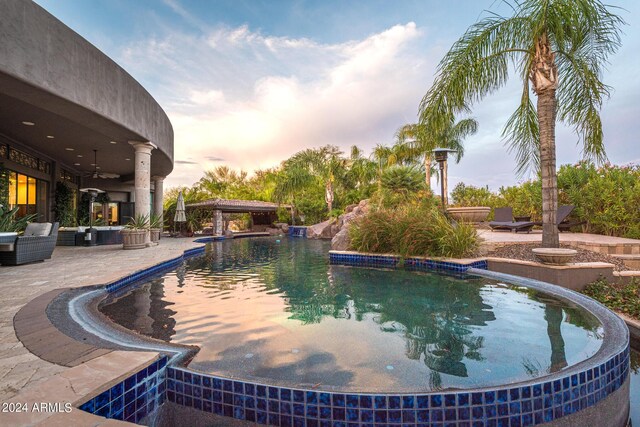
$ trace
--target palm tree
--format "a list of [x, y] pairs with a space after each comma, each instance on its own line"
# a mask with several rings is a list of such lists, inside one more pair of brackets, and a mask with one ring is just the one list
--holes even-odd
[[335, 184], [337, 180], [344, 172], [347, 164], [346, 159], [341, 157], [343, 153], [335, 146], [328, 145], [317, 149], [307, 149], [300, 152], [293, 156], [290, 160], [299, 164], [307, 169], [314, 175], [321, 179], [325, 186], [325, 200], [329, 213], [333, 208], [333, 203], [335, 196]]
[[351, 148], [350, 156], [347, 162], [347, 170], [345, 184], [357, 194], [357, 201], [370, 196], [372, 183], [375, 182], [377, 175], [377, 166], [375, 162], [363, 156], [362, 150], [358, 147], [354, 145]]
[[426, 131], [425, 126], [418, 124], [406, 124], [398, 129], [395, 136], [396, 144], [405, 145], [411, 150], [413, 155], [417, 157], [424, 156], [425, 182], [427, 189], [430, 189], [430, 185], [432, 169], [432, 151], [436, 146], [435, 139], [428, 136], [430, 136]]
[[[430, 191], [431, 174], [433, 165], [432, 152], [437, 147], [447, 148], [455, 150], [455, 160], [458, 164], [464, 154], [464, 149], [463, 140], [467, 137], [477, 132], [478, 124], [476, 120], [472, 118], [467, 118], [455, 122], [454, 117], [451, 116], [445, 127], [440, 129], [438, 133], [429, 133], [425, 125], [417, 124], [406, 124], [399, 129], [396, 134], [396, 139], [399, 144], [407, 144], [414, 155], [424, 158], [425, 179], [427, 187]], [[447, 178], [448, 170], [447, 163], [444, 163], [443, 175], [445, 203], [448, 203], [448, 197]]]
[[296, 195], [304, 191], [304, 188], [314, 179], [307, 170], [289, 159], [283, 163], [283, 167], [277, 174], [275, 179], [276, 183], [273, 192], [273, 196], [278, 203], [286, 201], [290, 202], [291, 207], [292, 225], [295, 225], [295, 211]]
[[[557, 187], [555, 148], [555, 124], [557, 119], [573, 127], [583, 143], [583, 156], [600, 162], [606, 158], [599, 110], [610, 89], [600, 79], [602, 68], [610, 54], [616, 51], [620, 44], [620, 27], [625, 22], [598, 0], [525, 0], [514, 4], [512, 17], [504, 17], [494, 14], [472, 25], [454, 45], [439, 64], [439, 73], [420, 105], [420, 124], [436, 131], [444, 128], [456, 113], [468, 111], [472, 103], [495, 91], [508, 81], [510, 62], [517, 71], [523, 87], [520, 104], [507, 122], [503, 132], [517, 158], [517, 171], [521, 174], [533, 166], [541, 172], [543, 200], [543, 247], [559, 247], [559, 239], [556, 225]], [[537, 97], [537, 106], [530, 100], [531, 90]]]

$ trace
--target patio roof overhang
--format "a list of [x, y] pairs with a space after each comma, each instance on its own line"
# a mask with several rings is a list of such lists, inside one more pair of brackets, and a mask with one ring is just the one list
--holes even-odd
[[290, 205], [279, 204], [270, 202], [250, 200], [221, 199], [217, 198], [185, 205], [187, 209], [192, 208], [198, 208], [210, 210], [219, 210], [225, 213], [242, 213], [265, 212], [276, 212], [278, 208], [292, 209]]
[[158, 148], [152, 152], [151, 175], [166, 176], [173, 170], [173, 132], [170, 121], [160, 106], [138, 82], [106, 55], [35, 3], [29, 2], [0, 2], [0, 75], [0, 132], [5, 142], [40, 158], [53, 160], [68, 170], [79, 174], [94, 171], [93, 149], [98, 149], [98, 163], [102, 171], [118, 174], [123, 182], [132, 181], [135, 167], [134, 150], [129, 141], [145, 142], [150, 141]]

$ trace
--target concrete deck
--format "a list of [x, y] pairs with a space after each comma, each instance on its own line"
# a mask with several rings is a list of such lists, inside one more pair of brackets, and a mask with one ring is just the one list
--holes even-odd
[[[618, 257], [625, 259], [640, 259], [640, 240], [584, 233], [563, 232], [559, 234], [561, 243]], [[518, 243], [533, 243], [542, 241], [542, 230], [533, 230], [529, 233], [517, 233], [505, 231], [492, 231], [489, 229], [478, 229], [477, 231], [480, 238], [484, 240], [484, 244], [490, 249], [503, 245]]]
[[[120, 245], [91, 247], [56, 247], [52, 259], [41, 263], [18, 266], [0, 266], [0, 401], [5, 401], [16, 395], [20, 390], [46, 381], [70, 368], [48, 362], [29, 352], [17, 338], [14, 329], [14, 317], [19, 310], [33, 299], [50, 291], [61, 288], [73, 288], [107, 283], [123, 276], [181, 255], [184, 250], [203, 245], [193, 242], [193, 239], [162, 239], [158, 246], [137, 250], [124, 251]], [[0, 413], [0, 424], [4, 424]]]

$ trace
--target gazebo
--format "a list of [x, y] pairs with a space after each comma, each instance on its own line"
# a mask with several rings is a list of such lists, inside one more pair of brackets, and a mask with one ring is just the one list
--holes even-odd
[[213, 235], [223, 235], [226, 230], [223, 229], [223, 213], [250, 213], [254, 225], [266, 227], [277, 221], [277, 208], [291, 209], [291, 205], [283, 205], [271, 202], [247, 200], [221, 199], [217, 198], [186, 205], [187, 210], [197, 208], [199, 209], [212, 210]]

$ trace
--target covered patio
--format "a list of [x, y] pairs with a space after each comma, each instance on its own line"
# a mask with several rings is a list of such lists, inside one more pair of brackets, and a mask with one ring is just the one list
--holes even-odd
[[287, 205], [283, 205], [271, 202], [247, 200], [223, 199], [217, 198], [186, 205], [186, 209], [198, 209], [211, 211], [212, 223], [212, 234], [216, 236], [224, 235], [227, 230], [228, 224], [225, 224], [223, 215], [233, 213], [247, 213], [251, 215], [252, 226], [251, 231], [263, 231], [277, 221], [277, 210], [280, 208], [290, 210], [291, 206]]

